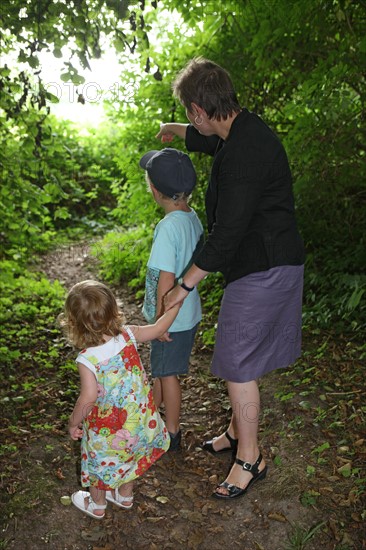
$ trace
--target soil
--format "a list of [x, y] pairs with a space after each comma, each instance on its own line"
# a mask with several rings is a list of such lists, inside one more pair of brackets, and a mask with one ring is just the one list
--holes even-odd
[[[263, 409], [260, 430], [260, 445], [269, 468], [266, 480], [254, 485], [243, 498], [228, 502], [220, 502], [210, 497], [217, 483], [225, 479], [231, 460], [230, 454], [214, 457], [204, 452], [199, 446], [202, 441], [220, 433], [227, 425], [231, 413], [224, 383], [210, 375], [211, 350], [205, 349], [198, 337], [191, 360], [190, 375], [183, 380], [183, 410], [182, 414], [183, 448], [181, 452], [169, 452], [137, 482], [135, 488], [135, 504], [129, 512], [109, 504], [105, 518], [99, 522], [82, 514], [71, 505], [62, 505], [61, 497], [69, 495], [79, 488], [78, 467], [79, 443], [71, 443], [65, 431], [56, 428], [41, 436], [28, 435], [23, 450], [17, 457], [17, 475], [14, 483], [1, 488], [7, 491], [10, 511], [3, 509], [3, 541], [0, 548], [30, 550], [47, 548], [59, 550], [166, 549], [172, 548], [219, 550], [230, 548], [253, 550], [318, 549], [341, 550], [365, 548], [358, 502], [345, 503], [340, 497], [350, 497], [352, 480], [339, 476], [329, 464], [320, 465], [316, 479], [307, 475], [307, 467], [314, 448], [325, 441], [320, 427], [301, 415], [300, 401], [282, 401], [274, 396], [281, 388], [281, 377], [275, 372], [268, 375], [260, 382]], [[98, 277], [86, 246], [75, 246], [47, 257], [42, 267], [50, 280], [58, 279], [68, 288], [79, 280]], [[139, 305], [127, 285], [114, 288], [129, 322], [143, 322]], [[148, 371], [148, 346], [141, 346], [139, 352]], [[65, 359], [70, 360], [75, 352], [65, 347]], [[300, 418], [298, 431], [293, 429], [296, 418]], [[322, 523], [312, 536], [311, 530]]]

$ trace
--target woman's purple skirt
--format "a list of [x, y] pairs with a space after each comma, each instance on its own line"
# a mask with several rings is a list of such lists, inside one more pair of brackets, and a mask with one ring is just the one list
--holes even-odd
[[254, 273], [228, 284], [225, 290], [219, 315], [215, 346], [211, 370], [212, 374], [232, 382], [246, 382], [254, 380], [275, 369], [286, 367], [295, 361], [301, 354], [301, 332], [303, 277], [304, 266], [279, 266], [266, 271]]

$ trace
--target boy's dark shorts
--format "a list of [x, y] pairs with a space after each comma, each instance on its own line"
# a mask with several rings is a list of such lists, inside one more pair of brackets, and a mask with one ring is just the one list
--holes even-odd
[[189, 360], [198, 326], [198, 324], [189, 330], [180, 332], [169, 332], [172, 342], [161, 342], [158, 340], [153, 340], [151, 343], [150, 361], [151, 367], [151, 372], [153, 377], [164, 377], [178, 375], [184, 375], [188, 373], [189, 365]]

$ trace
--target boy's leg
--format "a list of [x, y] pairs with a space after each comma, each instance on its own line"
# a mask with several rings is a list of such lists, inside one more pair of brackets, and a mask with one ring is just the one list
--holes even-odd
[[160, 378], [154, 378], [153, 387], [153, 394], [154, 402], [158, 410], [163, 403], [162, 387]]
[[181, 404], [181, 400], [182, 396], [180, 383], [178, 377], [174, 375], [172, 376], [161, 377], [160, 380], [162, 392], [162, 401], [164, 402], [165, 410], [165, 423], [169, 432], [174, 435], [179, 431], [179, 424]]

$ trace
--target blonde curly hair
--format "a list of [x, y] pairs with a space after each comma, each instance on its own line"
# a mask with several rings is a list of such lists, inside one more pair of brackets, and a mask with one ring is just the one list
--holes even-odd
[[111, 290], [104, 284], [94, 280], [85, 280], [74, 285], [69, 292], [65, 303], [64, 312], [59, 318], [60, 323], [64, 330], [70, 342], [78, 348], [83, 348], [100, 345], [104, 343], [104, 336], [117, 336], [120, 332], [125, 320], [118, 306], [115, 298]]

